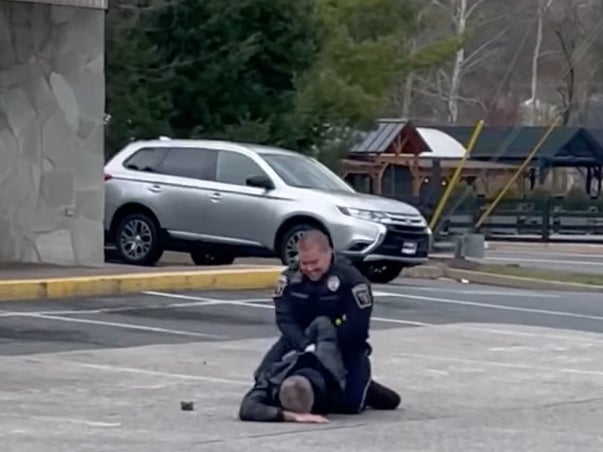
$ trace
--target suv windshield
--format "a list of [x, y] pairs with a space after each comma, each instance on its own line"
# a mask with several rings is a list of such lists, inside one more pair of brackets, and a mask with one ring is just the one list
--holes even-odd
[[262, 157], [266, 162], [279, 176], [288, 185], [299, 188], [306, 188], [323, 190], [328, 191], [337, 191], [354, 192], [354, 190], [334, 173], [325, 166], [316, 160], [302, 155], [272, 154], [261, 154]]

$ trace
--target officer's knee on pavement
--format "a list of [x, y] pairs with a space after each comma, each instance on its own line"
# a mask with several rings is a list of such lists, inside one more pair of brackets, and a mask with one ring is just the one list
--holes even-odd
[[314, 393], [310, 381], [306, 378], [302, 376], [292, 376], [285, 379], [281, 385], [279, 391], [279, 398], [281, 407], [285, 410], [300, 413], [310, 413], [314, 404]]

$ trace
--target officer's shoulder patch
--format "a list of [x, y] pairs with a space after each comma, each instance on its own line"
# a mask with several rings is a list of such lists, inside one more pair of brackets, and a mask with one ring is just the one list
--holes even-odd
[[369, 285], [364, 283], [355, 285], [352, 289], [352, 293], [356, 303], [359, 308], [363, 309], [371, 306], [373, 302], [371, 293]]
[[284, 291], [288, 284], [288, 278], [286, 274], [281, 274], [278, 279], [272, 295], [273, 295], [273, 298], [278, 298], [282, 297]]

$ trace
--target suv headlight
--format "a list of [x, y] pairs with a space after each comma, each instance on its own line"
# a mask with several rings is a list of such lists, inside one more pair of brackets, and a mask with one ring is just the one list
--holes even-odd
[[338, 207], [338, 210], [345, 215], [364, 220], [371, 221], [379, 222], [383, 220], [388, 217], [383, 212], [345, 207]]

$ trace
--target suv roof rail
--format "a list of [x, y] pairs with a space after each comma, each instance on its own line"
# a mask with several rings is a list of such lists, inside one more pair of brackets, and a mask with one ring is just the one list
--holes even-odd
[[164, 136], [160, 136], [159, 139], [161, 141], [170, 141], [171, 139], [170, 137]]

